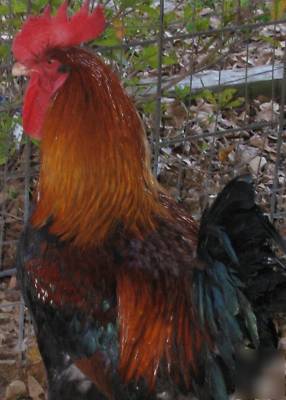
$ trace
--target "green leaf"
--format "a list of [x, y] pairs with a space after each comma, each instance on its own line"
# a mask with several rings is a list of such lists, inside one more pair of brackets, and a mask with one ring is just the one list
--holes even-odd
[[200, 151], [203, 152], [208, 150], [209, 148], [209, 144], [206, 142], [204, 141], [197, 144], [197, 145]]
[[139, 53], [137, 58], [134, 62], [134, 68], [137, 70], [143, 70], [149, 67], [150, 67], [154, 69], [158, 67], [158, 46], [154, 45], [151, 45], [146, 47]]
[[47, 1], [43, 0], [36, 0], [31, 2], [33, 14], [39, 14], [42, 9], [43, 11], [43, 8], [47, 5]]
[[12, 12], [18, 14], [25, 14], [27, 11], [27, 2], [22, 0], [13, 0], [12, 5]]
[[227, 108], [230, 109], [241, 106], [244, 102], [244, 99], [240, 97], [236, 99], [235, 98], [236, 92], [237, 94], [237, 89], [233, 88], [227, 88], [220, 93], [216, 95], [218, 100], [219, 108], [223, 109]]
[[8, 189], [8, 195], [10, 199], [16, 199], [19, 193], [14, 187], [12, 187]]
[[167, 13], [166, 13], [164, 17], [164, 23], [167, 28], [168, 26], [168, 25], [174, 22], [177, 22], [178, 21], [178, 17], [176, 12], [172, 11], [171, 11]]
[[154, 20], [158, 19], [160, 14], [159, 8], [155, 8], [149, 5], [145, 4], [145, 1], [139, 9], [141, 12], [146, 13], [148, 17], [153, 19]]
[[173, 65], [178, 63], [177, 55], [176, 55], [174, 51], [172, 54], [167, 55], [163, 57], [163, 65]]
[[208, 89], [204, 89], [200, 94], [195, 97], [200, 98], [201, 98], [206, 101], [212, 104], [216, 104], [217, 102], [217, 101], [216, 97], [214, 93]]
[[40, 147], [40, 145], [41, 141], [34, 138], [30, 138], [30, 140], [34, 146], [35, 145], [36, 147]]
[[6, 5], [0, 5], [0, 15], [2, 16], [9, 15], [9, 7]]
[[156, 108], [156, 104], [155, 100], [149, 100], [151, 101], [146, 101], [142, 106], [144, 113], [149, 114], [151, 114], [155, 112]]
[[191, 5], [192, 4], [188, 4], [184, 7], [183, 11], [183, 15], [186, 20], [190, 20], [194, 16], [195, 8], [193, 4]]
[[228, 104], [228, 108], [232, 109], [240, 107], [244, 104], [244, 99], [241, 97], [240, 97], [237, 99], [232, 101]]
[[130, 79], [126, 79], [124, 82], [124, 83], [126, 87], [130, 87], [137, 86], [139, 84], [140, 80], [138, 77], [134, 77]]
[[236, 89], [230, 88], [226, 89], [225, 88], [222, 92], [218, 93], [217, 98], [218, 98], [218, 102], [221, 108], [223, 108], [228, 105], [228, 103], [232, 100], [235, 93], [236, 93]]
[[264, 35], [260, 35], [259, 38], [259, 39], [275, 48], [280, 48], [282, 47], [281, 42], [277, 39], [276, 39], [273, 37], [269, 37]]
[[189, 23], [186, 27], [189, 32], [196, 32], [205, 31], [209, 29], [210, 25], [210, 18], [208, 17], [203, 17], [205, 18], [199, 17], [201, 18], [197, 18], [194, 22]]
[[126, 8], [132, 7], [133, 9], [136, 8], [137, 5], [141, 3], [141, 1], [139, 0], [120, 0], [119, 3], [119, 7], [124, 10]]
[[8, 56], [10, 48], [11, 47], [7, 44], [3, 43], [4, 44], [0, 44], [0, 58], [4, 59]]
[[112, 27], [108, 27], [104, 33], [103, 37], [101, 37], [95, 40], [94, 43], [99, 46], [110, 47], [117, 45], [121, 43], [121, 41], [117, 38], [115, 29]]
[[176, 98], [182, 101], [186, 101], [185, 100], [190, 94], [190, 88], [187, 86], [182, 87], [178, 86], [175, 86], [175, 94]]
[[7, 113], [3, 112], [0, 116], [0, 165], [2, 165], [6, 163], [8, 159], [10, 147], [9, 135], [13, 127], [13, 118]]

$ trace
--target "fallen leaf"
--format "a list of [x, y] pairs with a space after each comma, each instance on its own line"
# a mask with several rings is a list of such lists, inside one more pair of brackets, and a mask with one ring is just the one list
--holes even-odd
[[184, 103], [175, 101], [167, 106], [167, 112], [173, 120], [175, 128], [179, 129], [180, 128], [184, 125], [188, 118], [188, 111]]
[[257, 114], [256, 116], [256, 120], [261, 121], [265, 121], [269, 122], [273, 121], [274, 122], [277, 117], [278, 112], [279, 110], [279, 106], [277, 103], [270, 101], [271, 102], [267, 102], [260, 104], [260, 110]]
[[44, 394], [44, 390], [43, 388], [39, 383], [32, 375], [28, 375], [28, 379], [27, 379], [29, 395], [31, 396], [33, 400], [40, 400], [41, 398], [40, 396]]
[[224, 162], [228, 159], [229, 154], [233, 151], [234, 147], [234, 145], [231, 145], [227, 147], [220, 148], [219, 151], [218, 155], [219, 161]]
[[28, 347], [27, 354], [27, 358], [31, 364], [33, 364], [41, 362], [41, 356], [37, 345], [36, 344], [32, 344], [34, 345]]
[[10, 289], [15, 289], [17, 286], [17, 279], [15, 275], [13, 275], [10, 279], [8, 287]]
[[5, 400], [16, 400], [21, 396], [23, 396], [27, 394], [27, 391], [26, 386], [24, 382], [19, 380], [16, 380], [12, 382], [7, 386], [5, 396]]
[[255, 156], [249, 163], [249, 167], [252, 173], [255, 175], [260, 171], [258, 170], [262, 170], [265, 165], [267, 164], [267, 159], [266, 161], [265, 157]]
[[115, 29], [115, 33], [117, 38], [121, 40], [124, 38], [125, 32], [124, 26], [122, 20], [117, 18], [113, 21], [113, 25]]

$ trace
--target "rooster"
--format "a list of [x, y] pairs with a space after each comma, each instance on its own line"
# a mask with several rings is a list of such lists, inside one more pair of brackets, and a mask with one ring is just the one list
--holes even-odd
[[278, 337], [272, 320], [275, 313], [285, 311], [286, 293], [285, 269], [280, 254], [286, 249], [282, 239], [254, 201], [254, 192], [250, 176], [237, 177], [226, 186], [209, 209], [205, 210], [200, 226], [167, 194], [151, 173], [149, 151], [143, 126], [139, 116], [116, 76], [100, 58], [77, 45], [98, 37], [106, 27], [103, 9], [99, 6], [90, 13], [88, 0], [73, 17], [67, 17], [67, 1], [60, 6], [54, 17], [47, 7], [42, 15], [29, 17], [13, 41], [13, 51], [16, 61], [12, 71], [15, 76], [24, 75], [30, 78], [24, 98], [23, 125], [28, 135], [41, 141], [41, 165], [38, 185], [35, 192], [33, 210], [20, 240], [17, 258], [18, 277], [26, 304], [31, 314], [40, 351], [46, 368], [48, 381], [48, 399], [53, 400], [121, 400], [154, 399], [166, 391], [174, 397], [181, 393], [193, 393], [200, 399], [226, 400], [238, 383], [239, 366], [243, 349], [250, 348], [259, 353], [276, 348]]

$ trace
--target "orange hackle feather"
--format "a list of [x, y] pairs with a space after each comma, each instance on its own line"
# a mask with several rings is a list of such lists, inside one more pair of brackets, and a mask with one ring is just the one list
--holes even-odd
[[154, 229], [156, 217], [169, 215], [167, 210], [158, 200], [159, 185], [151, 174], [149, 155], [145, 134], [141, 121], [131, 101], [125, 93], [113, 72], [98, 58], [82, 49], [72, 48], [66, 51], [56, 50], [50, 55], [71, 69], [68, 78], [53, 100], [47, 112], [43, 128], [43, 138], [41, 146], [41, 169], [36, 201], [36, 208], [32, 216], [32, 224], [38, 227], [44, 225], [52, 217], [50, 232], [66, 239], [72, 240], [77, 246], [86, 247], [97, 245], [105, 240], [119, 223], [129, 232], [139, 237]]

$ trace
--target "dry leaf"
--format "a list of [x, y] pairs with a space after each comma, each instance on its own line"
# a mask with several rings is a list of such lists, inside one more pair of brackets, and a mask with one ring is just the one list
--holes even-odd
[[265, 157], [255, 156], [249, 163], [249, 167], [252, 173], [255, 175], [260, 171], [258, 170], [262, 170], [265, 165], [267, 164], [267, 159], [266, 161]]
[[5, 400], [16, 400], [21, 396], [23, 396], [27, 394], [27, 390], [24, 382], [19, 380], [14, 380], [16, 381], [11, 382], [6, 389], [5, 398]]
[[258, 155], [259, 149], [256, 148], [251, 146], [243, 145], [239, 145], [239, 149], [238, 149], [241, 160], [241, 162], [245, 164], [249, 164], [249, 163], [252, 159]]
[[113, 25], [115, 29], [115, 33], [117, 38], [121, 40], [124, 38], [125, 34], [125, 29], [122, 20], [117, 18], [118, 19], [114, 19], [113, 24]]
[[179, 129], [183, 126], [188, 119], [188, 111], [184, 103], [175, 101], [167, 106], [167, 112], [173, 120], [175, 128]]
[[275, 20], [281, 19], [286, 10], [286, 0], [272, 0], [272, 19]]
[[28, 347], [27, 354], [27, 358], [31, 364], [36, 364], [42, 361], [41, 357], [37, 344], [33, 344], [33, 345]]
[[259, 109], [260, 107], [260, 111], [259, 111], [256, 116], [256, 120], [261, 121], [266, 121], [268, 122], [273, 121], [277, 118], [277, 114], [279, 110], [279, 106], [277, 103], [270, 101], [271, 102], [267, 102], [260, 104]]
[[219, 161], [224, 162], [228, 159], [229, 154], [233, 151], [234, 147], [234, 145], [231, 145], [225, 148], [220, 148], [219, 151], [218, 155]]
[[17, 286], [17, 279], [15, 275], [13, 275], [10, 279], [8, 287], [10, 289], [15, 289]]
[[28, 375], [28, 380], [27, 378], [28, 384], [29, 395], [32, 397], [33, 400], [40, 400], [41, 398], [40, 396], [44, 394], [44, 390], [42, 386], [39, 383], [32, 375]]

